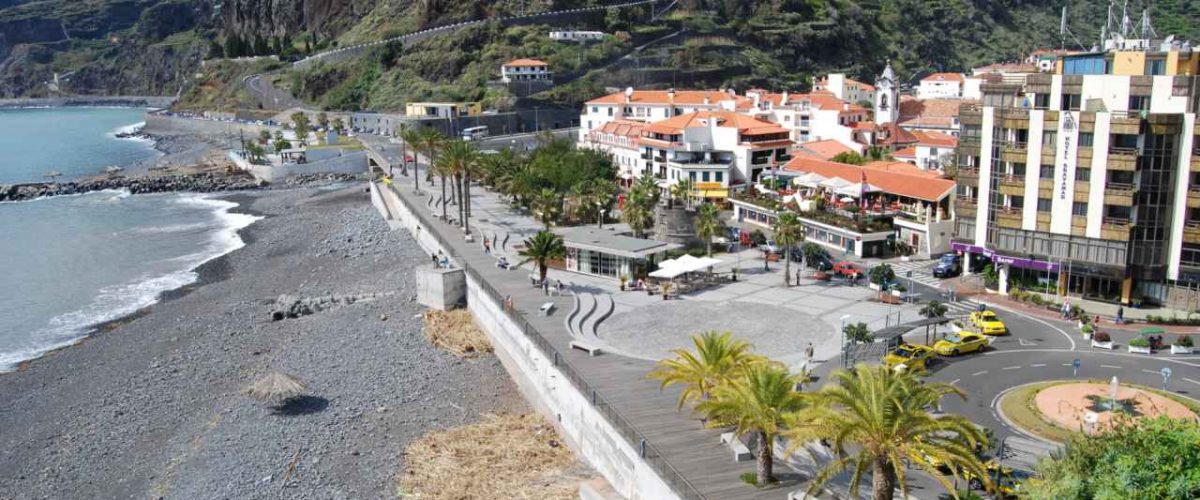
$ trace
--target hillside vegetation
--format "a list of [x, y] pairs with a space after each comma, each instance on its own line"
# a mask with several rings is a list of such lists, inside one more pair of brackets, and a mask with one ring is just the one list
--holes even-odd
[[[512, 97], [483, 83], [498, 77], [498, 64], [510, 56], [547, 58], [566, 85], [538, 97], [571, 106], [609, 86], [724, 86], [804, 89], [812, 75], [838, 70], [870, 81], [890, 58], [903, 79], [941, 70], [965, 70], [977, 65], [1020, 58], [1034, 48], [1059, 47], [1059, 9], [1068, 4], [1071, 30], [1089, 47], [1096, 43], [1108, 4], [1106, 0], [681, 0], [667, 16], [649, 25], [649, 8], [633, 8], [587, 16], [556, 26], [505, 27], [492, 23], [428, 40], [410, 48], [388, 47], [356, 61], [319, 67], [283, 78], [313, 105], [353, 109], [396, 109], [405, 101], [420, 99], [480, 99], [500, 107], [511, 104]], [[326, 49], [385, 38], [448, 22], [594, 5], [614, 0], [413, 0], [317, 2], [280, 2], [272, 0], [0, 0], [0, 96], [53, 94], [48, 85], [55, 73], [72, 75], [62, 84], [66, 93], [140, 93], [173, 94], [181, 88], [214, 84], [197, 70], [203, 58], [271, 54], [291, 58]], [[1200, 41], [1197, 0], [1130, 1], [1135, 21], [1148, 3], [1158, 32]], [[612, 35], [603, 44], [584, 46], [551, 43], [544, 34], [551, 28], [601, 29]], [[615, 65], [613, 59], [648, 41], [678, 32], [678, 36], [661, 41]]]

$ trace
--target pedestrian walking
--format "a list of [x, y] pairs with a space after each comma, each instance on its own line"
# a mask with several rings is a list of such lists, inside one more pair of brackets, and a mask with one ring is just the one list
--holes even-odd
[[1062, 319], [1069, 319], [1070, 315], [1070, 305], [1068, 299], [1064, 299], [1061, 309]]
[[483, 241], [483, 247], [485, 254], [491, 255], [491, 246], [488, 239], [484, 238]]
[[1116, 314], [1115, 322], [1118, 324], [1123, 324], [1123, 306], [1119, 305]]
[[436, 267], [434, 268], [439, 267], [439, 259], [437, 253], [431, 253], [431, 257], [433, 264]]
[[814, 347], [812, 342], [808, 342], [804, 352], [805, 358], [807, 363], [811, 364], [814, 356]]

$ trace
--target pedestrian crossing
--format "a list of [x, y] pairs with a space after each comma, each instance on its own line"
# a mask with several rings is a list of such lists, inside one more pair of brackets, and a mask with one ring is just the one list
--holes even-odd
[[[934, 277], [931, 273], [933, 262], [925, 260], [912, 260], [914, 261], [888, 263], [893, 269], [898, 279], [902, 282], [909, 280], [936, 288], [943, 288], [941, 280]], [[908, 271], [912, 271], [911, 279], [908, 276]]]
[[954, 317], [965, 316], [972, 312], [976, 311], [979, 307], [980, 303], [971, 299], [966, 299], [953, 302], [943, 302], [947, 309], [947, 317]]

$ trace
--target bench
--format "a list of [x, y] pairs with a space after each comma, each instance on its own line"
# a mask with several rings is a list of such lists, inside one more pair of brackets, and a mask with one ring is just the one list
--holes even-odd
[[580, 350], [586, 352], [590, 356], [595, 356], [602, 353], [602, 350], [600, 346], [581, 340], [574, 340], [569, 343], [570, 348]]
[[553, 302], [544, 302], [539, 308], [539, 315], [544, 317], [550, 315], [555, 306]]
[[754, 459], [753, 455], [744, 442], [733, 432], [725, 432], [720, 435], [720, 441], [724, 444], [728, 444], [732, 451], [735, 462]]

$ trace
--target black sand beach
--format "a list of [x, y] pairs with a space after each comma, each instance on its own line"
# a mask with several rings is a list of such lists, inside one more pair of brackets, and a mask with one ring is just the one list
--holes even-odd
[[[360, 183], [351, 187], [274, 190], [231, 195], [244, 211], [268, 216], [242, 232], [247, 246], [200, 268], [201, 281], [128, 318], [113, 323], [80, 344], [28, 363], [18, 372], [0, 375], [0, 498], [393, 498], [404, 444], [430, 430], [476, 421], [481, 413], [526, 411], [525, 404], [495, 357], [464, 361], [430, 346], [422, 336], [411, 271], [428, 259], [404, 232], [390, 232], [372, 208]], [[313, 395], [291, 415], [280, 415], [238, 391], [270, 368], [296, 375], [308, 384]], [[366, 298], [295, 319], [270, 320], [271, 301], [282, 294], [303, 297], [336, 295]]]

